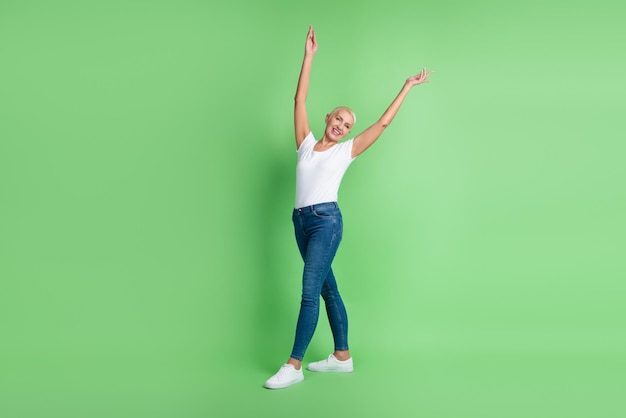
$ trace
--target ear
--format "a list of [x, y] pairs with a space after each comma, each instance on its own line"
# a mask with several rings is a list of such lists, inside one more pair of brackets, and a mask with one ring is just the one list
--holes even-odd
[[327, 114], [325, 118], [325, 123], [328, 124], [330, 118], [330, 114]]

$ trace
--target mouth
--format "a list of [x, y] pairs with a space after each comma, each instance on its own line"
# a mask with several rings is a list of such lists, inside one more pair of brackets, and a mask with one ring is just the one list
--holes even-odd
[[335, 135], [340, 136], [341, 134], [341, 130], [340, 132], [337, 128], [333, 128], [332, 131]]

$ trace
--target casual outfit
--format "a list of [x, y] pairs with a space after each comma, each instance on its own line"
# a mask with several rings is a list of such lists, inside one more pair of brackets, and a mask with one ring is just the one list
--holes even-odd
[[[353, 139], [335, 145], [325, 151], [320, 152], [313, 150], [316, 140], [310, 132], [297, 150], [298, 158], [296, 170], [296, 192], [295, 207], [292, 217], [297, 244], [304, 263], [301, 305], [291, 357], [301, 361], [316, 329], [319, 314], [320, 294], [324, 300], [336, 350], [348, 350], [348, 322], [345, 307], [339, 293], [331, 265], [342, 237], [343, 225], [341, 212], [337, 203], [338, 190], [344, 174], [354, 159], [351, 155]], [[284, 365], [279, 372], [266, 382], [266, 387], [274, 389], [285, 387], [303, 380], [302, 370], [296, 370], [290, 365]], [[341, 362], [331, 355], [328, 359], [308, 365], [310, 371], [353, 371], [352, 359]]]

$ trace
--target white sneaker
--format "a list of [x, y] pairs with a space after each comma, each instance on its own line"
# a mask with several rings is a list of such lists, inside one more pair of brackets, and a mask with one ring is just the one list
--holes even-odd
[[347, 360], [343, 361], [338, 360], [332, 353], [327, 359], [316, 362], [310, 363], [307, 367], [308, 370], [316, 372], [353, 372], [353, 361], [351, 357]]
[[303, 381], [304, 377], [302, 369], [296, 370], [294, 366], [290, 364], [286, 364], [280, 367], [278, 372], [265, 382], [265, 387], [269, 389], [278, 389], [285, 388], [299, 382]]

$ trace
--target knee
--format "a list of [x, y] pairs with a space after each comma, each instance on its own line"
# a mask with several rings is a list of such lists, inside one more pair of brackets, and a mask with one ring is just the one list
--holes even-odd
[[301, 297], [301, 306], [314, 307], [316, 307], [319, 303], [319, 295], [315, 296], [310, 294], [304, 293]]

